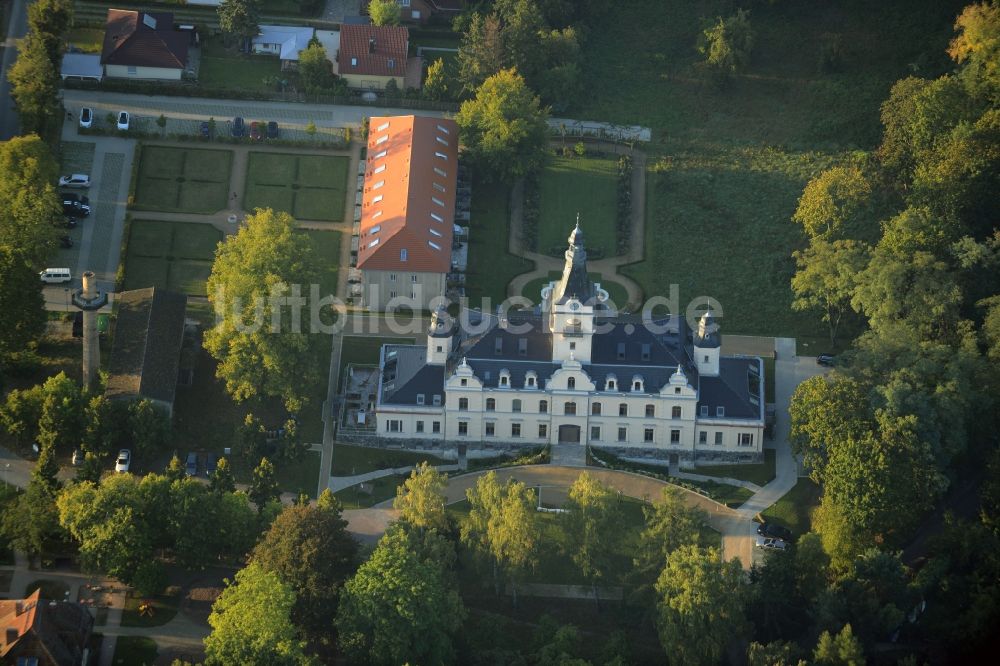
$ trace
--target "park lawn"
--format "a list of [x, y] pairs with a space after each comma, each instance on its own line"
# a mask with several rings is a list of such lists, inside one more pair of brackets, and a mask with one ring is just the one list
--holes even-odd
[[[466, 273], [467, 282], [465, 289], [470, 308], [482, 307], [484, 312], [491, 312], [507, 298], [507, 285], [517, 275], [532, 270], [534, 262], [508, 253], [509, 225], [509, 189], [504, 185], [476, 180], [472, 188], [472, 194], [468, 269]], [[488, 298], [490, 303], [482, 302]]]
[[162, 146], [145, 146], [141, 153], [133, 209], [171, 212], [214, 213], [225, 208], [228, 204], [232, 151], [168, 147]]
[[339, 231], [325, 231], [308, 229], [299, 231], [305, 234], [310, 240], [314, 250], [319, 258], [322, 272], [320, 282], [320, 297], [337, 294], [338, 272], [340, 261], [340, 250], [341, 236]]
[[206, 282], [210, 274], [215, 251], [223, 236], [222, 232], [209, 224], [173, 222], [148, 220], [133, 220], [130, 224], [130, 234], [125, 265], [125, 286], [127, 290], [151, 287], [164, 288], [194, 296], [206, 296]]
[[[583, 74], [585, 94], [572, 111], [572, 116], [648, 126], [653, 130], [653, 143], [643, 145], [649, 155], [645, 261], [628, 269], [649, 295], [666, 294], [670, 284], [679, 284], [681, 310], [694, 296], [709, 295], [718, 298], [726, 312], [722, 331], [818, 337], [824, 332], [818, 312], [792, 312], [789, 281], [795, 267], [790, 254], [804, 245], [804, 237], [790, 220], [806, 182], [823, 169], [844, 161], [857, 149], [872, 150], [880, 139], [879, 108], [894, 81], [912, 74], [912, 63], [920, 61], [919, 75], [933, 78], [951, 66], [944, 52], [954, 18], [965, 2], [897, 1], [852, 5], [850, 12], [834, 3], [771, 4], [754, 7], [755, 49], [747, 72], [723, 88], [706, 82], [697, 69], [700, 57], [694, 47], [705, 19], [732, 13], [732, 3], [638, 0], [616, 7], [614, 21], [607, 21], [588, 38]], [[821, 48], [830, 35], [845, 43], [843, 66], [834, 74], [820, 74], [817, 66]]]
[[[281, 491], [299, 494], [304, 493], [315, 500], [319, 478], [321, 453], [317, 451], [307, 451], [300, 461], [290, 461], [280, 460], [274, 461], [277, 472], [278, 485]], [[247, 465], [237, 464], [234, 468], [234, 476], [239, 483], [249, 483], [252, 470]]]
[[[591, 272], [589, 276], [592, 282], [601, 283], [601, 288], [608, 291], [611, 302], [619, 309], [625, 308], [628, 304], [627, 291], [620, 283], [604, 279], [601, 274]], [[540, 303], [541, 299], [540, 292], [551, 281], [560, 279], [561, 273], [557, 271], [550, 271], [547, 278], [538, 278], [527, 283], [522, 291], [522, 295], [536, 303]]]
[[333, 446], [332, 460], [330, 475], [335, 476], [351, 476], [382, 469], [395, 468], [410, 465], [416, 465], [425, 461], [432, 465], [442, 465], [450, 462], [429, 453], [423, 452], [356, 446], [338, 443]]
[[84, 53], [101, 53], [103, 47], [104, 33], [104, 29], [98, 28], [74, 27], [63, 35], [64, 41]]
[[549, 160], [540, 177], [540, 208], [536, 251], [548, 255], [557, 248], [562, 252], [567, 244], [567, 238], [575, 225], [577, 213], [584, 233], [585, 247], [609, 257], [617, 254], [616, 230], [617, 208], [617, 169], [615, 160], [603, 158], [555, 157]]
[[764, 449], [764, 463], [756, 464], [706, 465], [697, 467], [695, 473], [707, 476], [732, 478], [752, 482], [762, 487], [774, 479], [776, 460], [774, 449]]
[[116, 642], [112, 663], [116, 666], [152, 666], [156, 661], [158, 654], [157, 644], [153, 639], [143, 636], [119, 636]]
[[[161, 626], [171, 621], [176, 615], [179, 609], [181, 599], [178, 594], [170, 595], [165, 594], [151, 597], [135, 596], [130, 592], [126, 598], [121, 622], [121, 626], [142, 627], [152, 627]], [[138, 606], [147, 601], [152, 605], [153, 615], [140, 615]]]
[[297, 219], [306, 220], [341, 221], [343, 217], [347, 187], [347, 172], [350, 159], [344, 156], [316, 155], [300, 155], [273, 153], [251, 152], [249, 156], [244, 192], [243, 205], [245, 209], [266, 208], [287, 212]]
[[361, 492], [359, 485], [349, 487], [336, 492], [335, 495], [341, 502], [346, 509], [352, 509], [369, 508], [378, 504], [396, 497], [396, 490], [406, 479], [409, 475], [389, 475], [365, 483], [371, 492]]
[[811, 530], [812, 513], [819, 504], [821, 493], [820, 487], [808, 478], [799, 478], [795, 486], [774, 504], [762, 512], [762, 516], [769, 522], [773, 521], [790, 529], [796, 537]]
[[403, 338], [345, 335], [342, 340], [340, 363], [338, 377], [342, 381], [344, 370], [348, 364], [378, 366], [381, 347], [386, 344], [414, 345], [414, 338]]
[[202, 54], [198, 77], [199, 86], [210, 88], [228, 88], [259, 92], [274, 90], [273, 84], [266, 84], [264, 80], [273, 77], [280, 79], [289, 79], [289, 73], [281, 71], [280, 59], [270, 56], [241, 54], [234, 48], [228, 49], [224, 47], [220, 38], [213, 38], [202, 41]]

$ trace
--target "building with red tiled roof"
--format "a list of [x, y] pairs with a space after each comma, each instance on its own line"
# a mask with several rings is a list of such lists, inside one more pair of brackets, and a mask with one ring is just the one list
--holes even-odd
[[410, 116], [370, 117], [358, 250], [358, 267], [362, 273], [362, 304], [373, 310], [395, 309], [392, 299], [413, 299], [405, 304], [414, 309], [431, 309], [432, 300], [445, 294], [446, 276], [451, 270], [458, 159], [458, 129], [454, 121], [440, 118]]
[[79, 604], [62, 601], [52, 601], [41, 599], [41, 590], [37, 590], [25, 599], [0, 601], [0, 623], [4, 632], [0, 640], [0, 660], [6, 664], [36, 664], [40, 666], [74, 666], [84, 663], [93, 626], [93, 619], [89, 612]]
[[115, 9], [108, 9], [101, 61], [107, 77], [143, 79], [180, 80], [188, 62], [188, 50], [192, 33], [175, 30], [172, 13], [167, 12], [157, 13]]
[[403, 90], [406, 86], [406, 74], [408, 55], [408, 29], [400, 26], [382, 26], [342, 24], [340, 32], [340, 44], [335, 66], [336, 72], [350, 87], [377, 90], [384, 89], [389, 80], [394, 80], [398, 89]]

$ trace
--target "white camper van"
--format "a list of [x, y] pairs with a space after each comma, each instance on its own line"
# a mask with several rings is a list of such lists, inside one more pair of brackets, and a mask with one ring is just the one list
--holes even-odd
[[72, 278], [71, 273], [69, 268], [47, 268], [39, 273], [42, 282], [51, 284], [69, 282]]

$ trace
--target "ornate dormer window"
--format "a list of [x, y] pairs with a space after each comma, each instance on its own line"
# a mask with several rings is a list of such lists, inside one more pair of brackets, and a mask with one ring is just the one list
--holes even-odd
[[499, 388], [510, 388], [510, 373], [508, 369], [505, 368], [500, 371], [499, 376]]
[[610, 374], [606, 377], [605, 388], [605, 392], [617, 392], [617, 379], [615, 375]]
[[632, 392], [644, 392], [644, 381], [642, 377], [638, 375], [634, 375], [632, 379]]
[[525, 382], [524, 387], [531, 389], [537, 388], [537, 374], [533, 371], [528, 371], [525, 376]]

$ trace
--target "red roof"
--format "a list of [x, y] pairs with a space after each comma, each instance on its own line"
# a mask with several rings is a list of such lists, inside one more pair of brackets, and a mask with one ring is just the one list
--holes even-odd
[[454, 121], [432, 117], [397, 116], [370, 118], [357, 266], [363, 270], [395, 270], [417, 272], [445, 273], [450, 272], [457, 176], [458, 128]]
[[183, 69], [187, 63], [190, 37], [188, 33], [178, 31], [174, 29], [172, 13], [153, 13], [114, 9], [108, 9], [101, 59], [102, 64]]
[[338, 60], [338, 70], [340, 74], [353, 74], [404, 77], [408, 50], [408, 29], [401, 26], [382, 26], [342, 24], [340, 34], [340, 48]]

